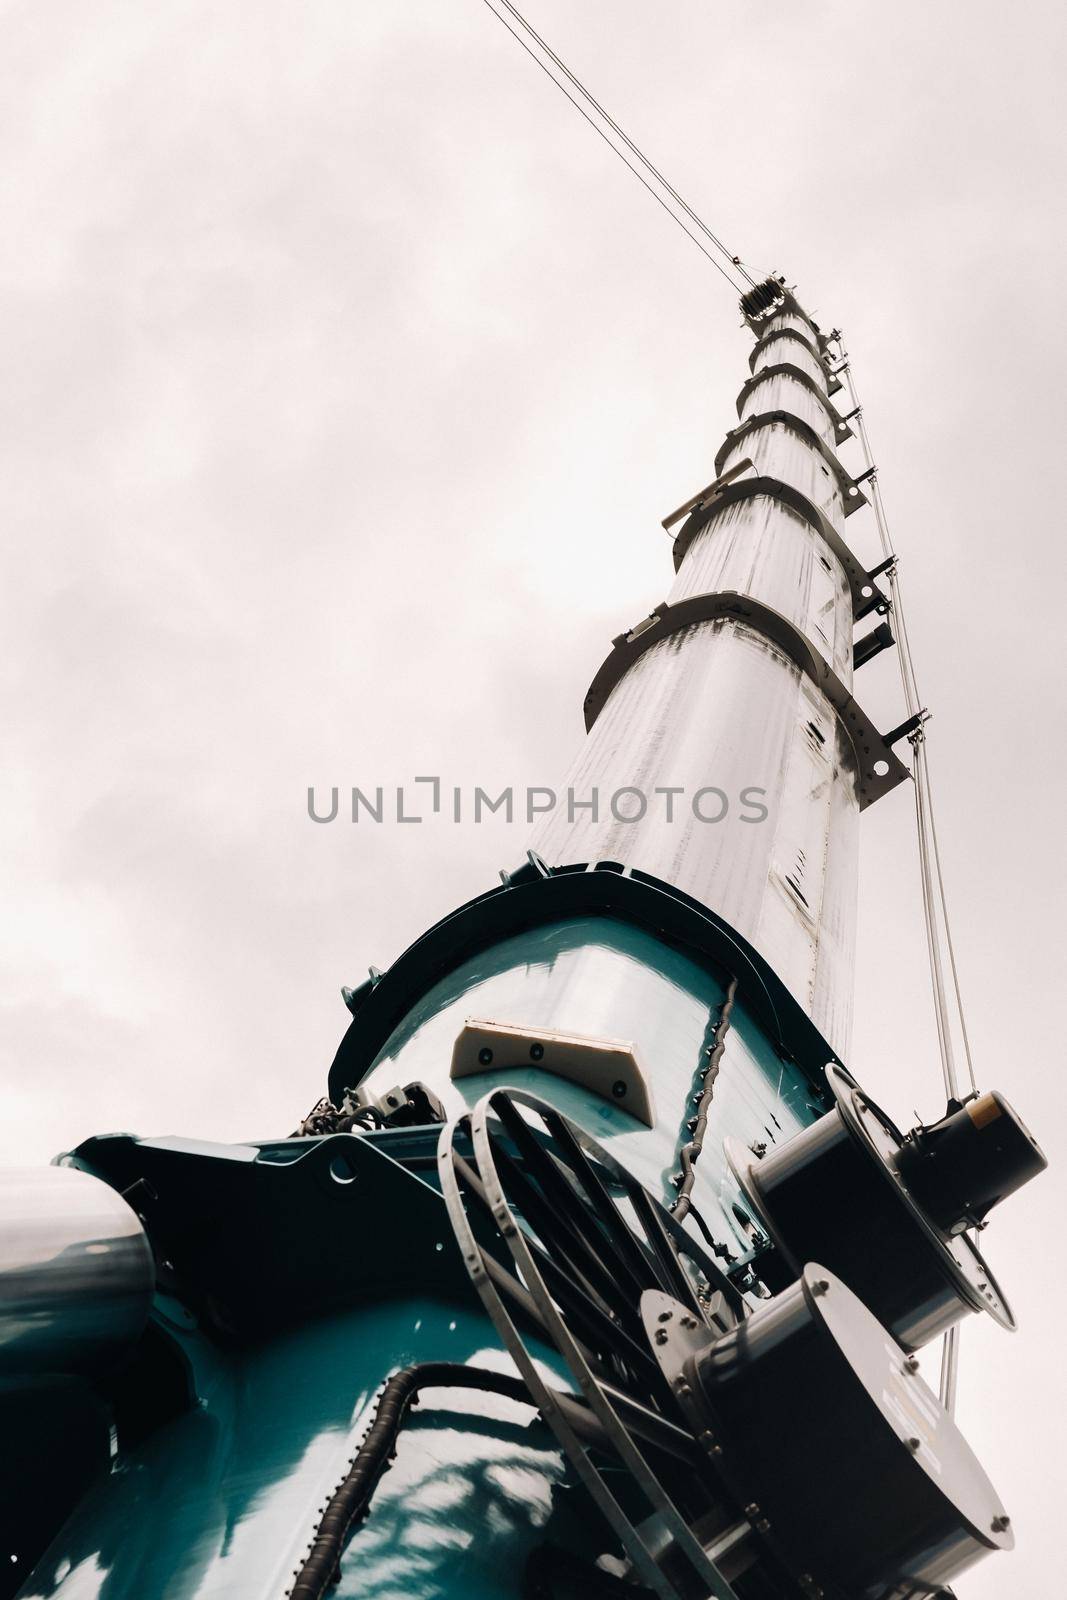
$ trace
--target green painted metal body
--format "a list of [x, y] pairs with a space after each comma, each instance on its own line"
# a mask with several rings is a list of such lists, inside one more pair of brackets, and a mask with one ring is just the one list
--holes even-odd
[[[191, 1408], [156, 1431], [135, 1451], [117, 1456], [109, 1475], [86, 1497], [22, 1592], [27, 1596], [63, 1596], [65, 1600], [252, 1600], [285, 1594], [317, 1523], [319, 1510], [338, 1484], [368, 1424], [382, 1380], [391, 1368], [434, 1358], [508, 1367], [483, 1317], [472, 1302], [413, 1295], [318, 1318], [248, 1349], [223, 1351], [204, 1335], [161, 1320], [189, 1365], [196, 1395]], [[378, 1488], [370, 1518], [348, 1546], [337, 1597], [464, 1596], [482, 1600], [514, 1594], [514, 1575], [535, 1543], [547, 1537], [580, 1544], [581, 1516], [573, 1511], [559, 1450], [534, 1410], [505, 1399], [466, 1392], [428, 1391], [401, 1435], [397, 1458]]]
[[[152, 1359], [184, 1388], [176, 1413], [138, 1438], [126, 1393], [111, 1461], [19, 1592], [27, 1600], [284, 1600], [326, 1503], [363, 1438], [385, 1378], [413, 1361], [448, 1360], [512, 1370], [466, 1277], [436, 1184], [436, 1127], [233, 1146], [115, 1136], [89, 1140], [72, 1158], [121, 1190], [137, 1193], [161, 1272]], [[376, 1052], [368, 1083], [423, 1080], [456, 1111], [503, 1082], [534, 1090], [587, 1129], [669, 1206], [676, 1194], [671, 1182], [731, 973], [718, 959], [622, 919], [587, 915], [551, 919], [469, 953], [457, 946], [452, 970], [431, 973]], [[343, 1557], [337, 1600], [500, 1600], [522, 1594], [527, 1560], [547, 1542], [591, 1562], [614, 1545], [533, 1408], [485, 1394], [428, 1392], [402, 1431], [397, 1454]], [[768, 1025], [766, 999], [750, 976], [739, 984], [692, 1197], [725, 1265], [744, 1266], [755, 1232], [721, 1153], [725, 1133], [754, 1144], [782, 1142], [821, 1113], [814, 1062], [799, 1065]], [[657, 1119], [652, 1129], [587, 1090], [534, 1069], [510, 1067], [452, 1083], [448, 1071], [454, 1035], [472, 1013], [633, 1038], [640, 1043], [653, 1080]], [[556, 1355], [544, 1349], [545, 1372], [561, 1387], [570, 1386]], [[152, 1370], [133, 1398], [163, 1381]]]

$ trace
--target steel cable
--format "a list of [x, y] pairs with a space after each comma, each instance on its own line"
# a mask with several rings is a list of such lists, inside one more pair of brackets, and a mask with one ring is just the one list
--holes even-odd
[[[917, 838], [927, 951], [944, 1085], [950, 1101], [960, 1099], [941, 952], [938, 919], [944, 932], [956, 1012], [971, 1090], [978, 1092], [952, 934], [934, 812], [924, 727], [920, 724], [909, 737], [914, 751], [914, 782]], [[898, 660], [908, 718], [918, 716], [923, 711], [907, 627], [898, 566], [891, 540], [877, 472], [871, 479], [871, 498], [884, 559], [893, 560], [887, 571], [892, 612], [897, 625]], [[953, 1326], [943, 1339], [939, 1391], [941, 1401], [951, 1416], [955, 1414], [958, 1388], [959, 1326]], [[838, 337], [838, 350], [846, 364], [842, 369], [854, 409], [857, 432], [867, 469], [876, 466], [854, 378]]]
[[656, 179], [702, 232], [754, 288], [756, 282], [743, 264], [700, 218], [662, 173], [630, 138], [606, 109], [568, 67], [548, 43], [534, 28], [510, 0], [498, 0], [526, 31], [642, 164]]
[[[563, 94], [650, 194], [738, 294], [746, 291], [721, 265], [671, 206], [625, 155], [596, 121], [552, 71], [546, 63], [489, 0], [482, 0], [484, 4]], [[620, 135], [646, 168], [681, 205], [732, 264], [737, 264], [750, 284], [752, 280], [744, 269], [691, 209], [607, 114], [512, 6], [507, 9], [518, 18], [533, 38], [537, 39], [552, 60], [556, 61], [586, 99]]]
[[[977, 1088], [953, 941], [935, 823], [924, 730], [920, 725], [911, 736], [915, 759], [916, 811], [924, 911], [927, 922], [931, 972], [945, 1086], [950, 1098], [959, 1099], [959, 1085], [952, 1046], [952, 1033], [940, 947], [939, 922], [944, 931], [955, 1006], [971, 1089]], [[898, 660], [908, 718], [922, 714], [922, 705], [907, 626], [900, 575], [890, 537], [881, 490], [875, 474], [871, 497], [884, 559], [894, 558], [887, 572], [893, 616], [897, 625]], [[876, 466], [851, 367], [842, 370], [856, 414], [857, 430], [867, 469]]]

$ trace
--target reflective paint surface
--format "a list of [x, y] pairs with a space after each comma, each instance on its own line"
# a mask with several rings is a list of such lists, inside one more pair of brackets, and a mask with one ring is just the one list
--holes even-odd
[[[196, 1374], [199, 1404], [150, 1438], [85, 1500], [22, 1590], [23, 1600], [282, 1600], [328, 1499], [366, 1432], [381, 1384], [390, 1372], [415, 1360], [442, 1359], [512, 1371], [473, 1297], [461, 1305], [424, 1299], [369, 1306], [303, 1327], [265, 1346], [222, 1356], [195, 1335], [181, 1336]], [[515, 1595], [529, 1550], [548, 1536], [580, 1548], [586, 1528], [593, 1557], [608, 1543], [583, 1501], [573, 1507], [559, 1451], [531, 1406], [468, 1391], [428, 1390], [401, 1432], [396, 1460], [380, 1481], [366, 1523], [353, 1535], [342, 1561], [338, 1599], [465, 1596], [486, 1600]], [[545, 1368], [553, 1383], [566, 1388], [555, 1368]]]
[[98, 1179], [69, 1167], [52, 1166], [41, 1169], [0, 1171], [0, 1378], [31, 1373], [64, 1374], [97, 1371], [113, 1365], [139, 1338], [147, 1317], [156, 1276], [151, 1251], [139, 1219], [126, 1201]]
[[[858, 807], [853, 749], [824, 696], [777, 647], [743, 623], [717, 618], [685, 629], [648, 648], [615, 687], [562, 786], [583, 797], [600, 788], [600, 815], [577, 810], [569, 821], [565, 801], [536, 830], [532, 845], [550, 864], [611, 859], [640, 868], [681, 888], [716, 911], [758, 948], [801, 1002], [839, 1055], [847, 1050], [854, 953]], [[649, 797], [647, 813], [636, 821], [619, 820], [608, 808], [612, 794], [632, 784]], [[699, 819], [690, 799], [707, 785], [716, 787], [729, 803], [721, 821]], [[768, 815], [761, 821], [743, 820], [759, 814], [741, 804], [742, 790], [757, 788]], [[664, 820], [665, 802], [656, 787], [684, 787], [671, 823]], [[826, 939], [817, 919], [832, 881], [833, 927]], [[704, 818], [712, 819], [722, 811], [723, 799], [710, 793], [701, 803]]]
[[[689, 1137], [685, 1127], [726, 991], [724, 977], [637, 929], [605, 919], [583, 918], [539, 928], [507, 940], [465, 963], [427, 992], [393, 1035], [365, 1081], [377, 1091], [419, 1077], [435, 1091], [452, 1117], [463, 1112], [499, 1082], [545, 1097], [585, 1129], [668, 1207], [677, 1197], [671, 1178], [678, 1169], [678, 1149]], [[694, 1202], [716, 1239], [736, 1249], [737, 1225], [731, 1206], [740, 1193], [719, 1157], [726, 1133], [752, 1140], [777, 1142], [812, 1120], [811, 1093], [802, 1073], [780, 1061], [742, 1001], [735, 1004], [693, 1193]], [[651, 1131], [615, 1105], [584, 1089], [525, 1064], [502, 1058], [484, 1073], [452, 1081], [448, 1075], [453, 1041], [469, 1016], [632, 1040], [652, 1086], [657, 1118]]]

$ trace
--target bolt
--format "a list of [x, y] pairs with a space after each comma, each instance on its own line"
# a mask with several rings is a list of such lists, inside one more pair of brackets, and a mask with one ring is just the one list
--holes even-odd
[[620, 1079], [613, 1084], [612, 1091], [613, 1096], [620, 1099], [626, 1096], [627, 1091], [627, 1087], [624, 1081]]
[[673, 1315], [672, 1310], [667, 1309], [658, 1314], [658, 1320], [662, 1323], [672, 1320]]
[[668, 1337], [668, 1331], [664, 1328], [658, 1328], [655, 1333], [655, 1343], [661, 1346], [667, 1343]]
[[991, 1530], [995, 1533], [1001, 1533], [1006, 1531], [1010, 1525], [1010, 1517], [1006, 1514], [999, 1514], [992, 1519]]
[[483, 1047], [478, 1054], [478, 1060], [479, 1064], [487, 1066], [493, 1061], [493, 1052], [489, 1047]]
[[921, 1448], [921, 1440], [916, 1437], [909, 1437], [906, 1442], [907, 1446], [911, 1451], [916, 1452]]
[[681, 1318], [681, 1327], [691, 1330], [698, 1326], [697, 1320], [692, 1316], [687, 1314]]
[[760, 1141], [753, 1141], [749, 1147], [753, 1154], [760, 1158], [766, 1153], [767, 1147], [766, 1142]]
[[690, 1387], [684, 1379], [680, 1378], [675, 1382], [675, 1387], [678, 1394], [683, 1397], [689, 1396], [691, 1392]]
[[544, 1045], [541, 1043], [532, 1043], [529, 1052], [531, 1060], [538, 1061], [543, 1060], [544, 1054]]
[[811, 1286], [812, 1294], [816, 1296], [821, 1296], [827, 1293], [830, 1287], [829, 1281], [825, 1279], [816, 1279]]
[[914, 1355], [909, 1355], [904, 1362], [904, 1370], [908, 1373], [913, 1374], [918, 1372], [920, 1364], [918, 1358]]
[[760, 1506], [754, 1502], [745, 1506], [744, 1511], [745, 1517], [752, 1518], [759, 1516], [760, 1512]]

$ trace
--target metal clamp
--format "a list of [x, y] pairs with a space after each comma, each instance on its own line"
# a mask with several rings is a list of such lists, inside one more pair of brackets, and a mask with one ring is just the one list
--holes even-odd
[[749, 418], [737, 428], [730, 431], [715, 458], [716, 471], [722, 471], [722, 465], [732, 448], [756, 429], [775, 423], [788, 427], [818, 452], [837, 481], [842, 501], [843, 513], [846, 518], [867, 503], [867, 498], [858, 488], [861, 478], [854, 479], [814, 428], [785, 409], [778, 408]]
[[673, 552], [675, 571], [679, 568], [693, 541], [718, 511], [733, 503], [762, 495], [779, 500], [807, 521], [820, 535], [843, 566], [851, 592], [855, 618], [860, 618], [871, 610], [890, 607], [888, 599], [872, 580], [872, 576], [855, 556], [841, 535], [821, 510], [806, 496], [792, 485], [771, 477], [757, 476], [727, 484], [717, 489], [689, 518], [676, 537]]
[[787, 375], [804, 384], [823, 406], [834, 426], [838, 441], [848, 437], [847, 424], [811, 375], [791, 363], [779, 363], [762, 369], [747, 380], [738, 395], [736, 405], [737, 413], [740, 418], [750, 393], [761, 383], [774, 376]]
[[815, 650], [803, 633], [785, 616], [755, 598], [732, 591], [694, 596], [673, 606], [665, 605], [656, 615], [655, 623], [615, 646], [596, 675], [583, 703], [587, 731], [591, 730], [610, 695], [638, 658], [651, 646], [693, 624], [718, 618], [747, 624], [776, 646], [822, 691], [835, 711], [856, 755], [856, 793], [861, 810], [905, 780], [910, 774], [828, 663]]

